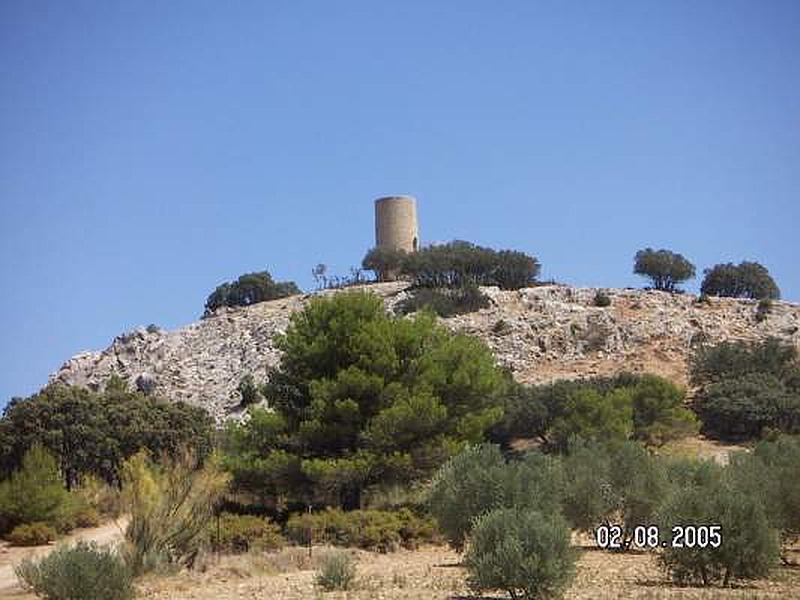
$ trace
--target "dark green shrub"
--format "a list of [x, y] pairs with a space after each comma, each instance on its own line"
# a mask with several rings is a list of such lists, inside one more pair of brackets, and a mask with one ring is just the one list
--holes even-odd
[[632, 394], [630, 389], [622, 388], [604, 393], [588, 388], [583, 388], [569, 394], [561, 415], [554, 419], [548, 439], [554, 447], [564, 450], [570, 439], [574, 437], [612, 444], [627, 440], [633, 433], [633, 415]]
[[730, 263], [717, 265], [704, 271], [704, 279], [701, 285], [701, 293], [709, 295], [728, 297], [742, 297], [756, 299], [780, 299], [780, 290], [766, 268], [758, 263], [745, 261], [737, 265]]
[[492, 333], [496, 335], [501, 336], [508, 334], [512, 331], [512, 326], [502, 318], [494, 323], [491, 329]]
[[456, 288], [472, 285], [496, 285], [503, 289], [517, 289], [533, 285], [541, 267], [536, 258], [517, 251], [497, 251], [479, 246], [463, 241], [454, 241], [447, 244], [430, 246], [405, 256], [401, 268], [401, 273], [410, 279], [415, 287]]
[[700, 306], [707, 306], [711, 304], [710, 297], [706, 293], [702, 293], [695, 299], [694, 304]]
[[51, 523], [57, 533], [63, 535], [69, 533], [78, 526], [75, 517], [75, 513], [68, 506], [55, 517]]
[[755, 318], [757, 322], [761, 322], [767, 319], [767, 318], [772, 311], [773, 305], [773, 301], [768, 298], [764, 298], [759, 301], [757, 306]]
[[772, 375], [784, 382], [797, 372], [797, 349], [792, 345], [773, 338], [769, 338], [765, 340], [752, 342], [726, 341], [715, 345], [702, 347], [696, 350], [691, 359], [690, 370], [693, 384], [698, 386], [725, 381], [752, 373], [763, 373]]
[[234, 553], [243, 553], [251, 550], [278, 550], [286, 544], [278, 525], [262, 517], [251, 515], [240, 515], [229, 513], [223, 513], [209, 524], [209, 530], [208, 537], [213, 548], [218, 551]]
[[344, 552], [338, 552], [325, 558], [322, 563], [321, 567], [315, 578], [315, 583], [326, 591], [344, 590], [348, 590], [352, 588], [356, 577], [356, 567], [354, 559], [348, 554]]
[[34, 445], [43, 446], [56, 460], [64, 486], [70, 489], [77, 487], [86, 475], [95, 474], [114, 486], [119, 484], [119, 467], [124, 460], [144, 447], [157, 456], [166, 453], [174, 456], [181, 448], [190, 447], [201, 460], [210, 453], [215, 435], [214, 422], [206, 410], [180, 402], [170, 402], [127, 390], [125, 382], [118, 378], [111, 378], [105, 390], [99, 394], [77, 386], [52, 385], [26, 399], [15, 399], [5, 408], [0, 424], [0, 479], [20, 468], [25, 452]]
[[436, 527], [429, 519], [416, 516], [406, 508], [399, 511], [359, 510], [346, 512], [339, 509], [328, 509], [322, 512], [293, 514], [286, 523], [286, 533], [289, 539], [299, 544], [326, 544], [384, 551], [392, 551], [401, 545], [407, 548], [415, 548], [421, 543], [434, 541], [437, 537]]
[[613, 377], [597, 377], [581, 380], [561, 380], [548, 384], [529, 386], [518, 384], [510, 385], [504, 400], [504, 419], [492, 431], [493, 439], [504, 442], [514, 438], [536, 438], [549, 448], [553, 448], [552, 430], [554, 423], [566, 415], [570, 396], [578, 392], [591, 390], [603, 395], [622, 389], [634, 387], [642, 380], [641, 376], [624, 373]]
[[518, 251], [506, 250], [496, 252], [492, 277], [495, 284], [502, 289], [511, 290], [529, 287], [535, 284], [540, 270], [540, 264], [536, 258]]
[[499, 508], [476, 518], [464, 562], [469, 573], [468, 583], [475, 592], [498, 589], [506, 590], [513, 599], [559, 598], [573, 579], [577, 552], [570, 546], [570, 531], [564, 519], [557, 514], [547, 514], [536, 511], [507, 508]]
[[669, 441], [692, 435], [698, 431], [699, 423], [693, 412], [684, 407], [685, 391], [664, 379], [650, 375], [646, 375], [631, 389], [633, 414], [633, 437], [650, 445], [661, 445]]
[[241, 398], [241, 406], [247, 406], [260, 402], [262, 399], [262, 395], [251, 374], [247, 374], [241, 379], [237, 389], [239, 391]]
[[65, 534], [78, 527], [95, 527], [99, 524], [101, 519], [98, 511], [80, 494], [76, 492], [71, 492], [62, 506], [52, 523], [59, 533]]
[[741, 377], [706, 386], [698, 395], [695, 401], [695, 408], [703, 422], [703, 430], [707, 435], [724, 439], [739, 440], [759, 437], [767, 427], [790, 433], [800, 432], [800, 396], [791, 392], [774, 376], [766, 373], [753, 373]]
[[376, 247], [369, 250], [362, 260], [362, 268], [369, 271], [374, 271], [376, 278], [380, 281], [386, 281], [394, 279], [400, 274], [403, 263], [407, 255], [406, 251], [383, 247]]
[[695, 266], [681, 255], [665, 249], [657, 250], [647, 248], [637, 252], [635, 256], [634, 273], [647, 277], [652, 281], [653, 289], [672, 292], [677, 290], [676, 285], [695, 276]]
[[427, 309], [444, 318], [462, 314], [467, 314], [490, 306], [490, 299], [476, 286], [470, 285], [453, 288], [416, 288], [409, 291], [407, 298], [398, 303], [395, 309], [398, 314], [410, 314], [420, 310]]
[[230, 307], [247, 306], [260, 302], [282, 298], [301, 293], [301, 291], [293, 281], [281, 282], [274, 281], [268, 270], [263, 272], [249, 273], [242, 275], [235, 281], [221, 284], [208, 296], [205, 306], [204, 316], [210, 316], [217, 309], [224, 306]]
[[21, 468], [13, 473], [8, 480], [0, 482], [0, 512], [8, 528], [19, 524], [40, 522], [55, 523], [67, 506], [69, 497], [61, 482], [61, 478], [55, 458], [41, 446], [35, 445], [23, 456]]
[[128, 600], [133, 598], [134, 592], [131, 573], [115, 552], [82, 541], [71, 547], [61, 546], [39, 561], [25, 560], [14, 570], [22, 585], [37, 595], [50, 600]]
[[771, 568], [776, 565], [779, 555], [779, 543], [778, 532], [770, 525], [760, 498], [745, 493], [736, 487], [726, 472], [715, 475], [713, 471], [706, 471], [707, 479], [694, 485], [676, 487], [661, 509], [659, 519], [660, 531], [670, 534], [675, 526], [720, 525], [722, 541], [718, 547], [674, 547], [670, 542], [659, 558], [677, 583], [701, 583], [706, 586], [719, 581], [726, 586], [734, 579], [753, 579], [767, 577]]
[[40, 522], [36, 522], [28, 524], [22, 524], [15, 527], [10, 533], [5, 536], [5, 539], [15, 546], [36, 546], [46, 544], [56, 539], [57, 533], [55, 529], [49, 524]]
[[600, 377], [583, 380], [565, 380], [538, 386], [511, 385], [504, 400], [505, 408], [503, 420], [491, 430], [491, 440], [508, 445], [514, 438], [537, 438], [547, 449], [564, 450], [569, 437], [573, 435], [615, 443], [631, 437], [655, 446], [697, 432], [698, 424], [693, 412], [683, 406], [684, 391], [658, 376], [622, 374], [611, 378]]
[[550, 513], [559, 510], [562, 479], [562, 474], [559, 461], [555, 458], [531, 452], [523, 461], [506, 462], [497, 446], [483, 444], [470, 447], [451, 459], [436, 474], [429, 489], [428, 503], [431, 511], [447, 541], [456, 549], [462, 549], [475, 518], [494, 508], [515, 506], [539, 509]]
[[508, 448], [511, 441], [518, 438], [536, 439], [544, 445], [548, 444], [549, 431], [555, 417], [559, 414], [568, 393], [574, 387], [572, 382], [556, 382], [558, 383], [538, 386], [531, 386], [513, 383], [508, 387], [508, 392], [503, 399], [504, 409], [503, 419], [491, 429], [489, 437], [491, 441], [499, 443]]
[[727, 342], [699, 349], [693, 357], [691, 366], [692, 382], [700, 387], [695, 400], [695, 409], [703, 422], [703, 431], [709, 435], [731, 439], [744, 439], [757, 437], [768, 431], [791, 433], [800, 432], [800, 367], [795, 346], [773, 339], [768, 339], [760, 342]]
[[611, 299], [607, 294], [603, 292], [598, 290], [595, 294], [593, 299], [593, 303], [595, 307], [602, 307], [600, 308], [608, 307], [612, 304]]

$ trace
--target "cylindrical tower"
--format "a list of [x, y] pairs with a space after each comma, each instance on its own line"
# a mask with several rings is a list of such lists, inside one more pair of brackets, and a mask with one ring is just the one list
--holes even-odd
[[383, 247], [413, 252], [419, 249], [419, 238], [415, 198], [408, 196], [391, 196], [379, 198], [375, 202], [375, 217], [376, 247]]

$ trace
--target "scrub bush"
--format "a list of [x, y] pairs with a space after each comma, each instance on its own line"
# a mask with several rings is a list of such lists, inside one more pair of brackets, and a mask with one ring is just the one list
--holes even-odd
[[486, 590], [501, 589], [508, 592], [512, 599], [557, 598], [561, 596], [574, 576], [576, 552], [570, 545], [570, 531], [564, 519], [557, 514], [546, 514], [536, 511], [502, 508], [490, 512], [476, 519], [464, 561], [469, 573], [468, 583], [477, 593]]
[[315, 578], [315, 583], [326, 591], [343, 590], [351, 589], [355, 580], [356, 574], [356, 569], [355, 562], [351, 556], [344, 552], [340, 552], [325, 558], [318, 573]]
[[229, 513], [223, 513], [219, 518], [219, 538], [217, 538], [217, 523], [214, 519], [209, 525], [209, 538], [214, 549], [234, 553], [243, 553], [252, 549], [259, 550], [275, 550], [285, 546], [285, 541], [278, 525], [264, 518], [252, 515], [240, 515]]
[[597, 291], [594, 297], [593, 302], [594, 306], [603, 308], [611, 306], [611, 298], [605, 293], [601, 291]]
[[10, 533], [6, 535], [6, 540], [10, 542], [13, 546], [35, 546], [47, 544], [55, 539], [57, 534], [56, 530], [51, 526], [45, 523], [38, 522], [27, 524], [21, 524], [14, 528]]
[[95, 544], [82, 541], [71, 547], [62, 546], [38, 561], [26, 559], [15, 570], [16, 574], [23, 586], [37, 595], [50, 600], [129, 600], [133, 598], [134, 592], [131, 572], [117, 554], [111, 550], [99, 547]]
[[417, 288], [409, 292], [409, 296], [398, 304], [395, 311], [399, 314], [409, 314], [424, 309], [429, 309], [441, 317], [448, 317], [461, 314], [468, 314], [490, 306], [490, 299], [475, 285], [466, 285], [455, 288]]
[[435, 541], [437, 536], [436, 527], [430, 519], [419, 517], [406, 508], [396, 511], [366, 510], [344, 511], [337, 509], [328, 509], [323, 512], [295, 514], [290, 517], [286, 526], [287, 537], [296, 543], [303, 544], [316, 543], [385, 551], [391, 551], [401, 545], [407, 548], [414, 548], [421, 543]]

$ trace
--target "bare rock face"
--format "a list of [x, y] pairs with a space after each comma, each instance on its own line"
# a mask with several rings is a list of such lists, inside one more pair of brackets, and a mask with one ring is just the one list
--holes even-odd
[[518, 381], [540, 383], [562, 378], [573, 378], [615, 374], [621, 371], [656, 373], [684, 385], [688, 379], [688, 360], [697, 345], [727, 340], [753, 340], [776, 337], [800, 347], [800, 306], [775, 301], [768, 317], [758, 320], [756, 301], [716, 298], [701, 302], [696, 296], [653, 291], [601, 289], [611, 300], [611, 305], [603, 308], [593, 306], [597, 289], [560, 286], [543, 286], [515, 291], [485, 290], [494, 302], [492, 307], [474, 314], [449, 319], [450, 326], [478, 335], [487, 341], [500, 361], [510, 367]]
[[[687, 361], [695, 345], [726, 340], [754, 340], [773, 336], [800, 346], [800, 306], [776, 301], [766, 318], [758, 318], [756, 301], [712, 298], [702, 303], [694, 296], [651, 291], [604, 289], [612, 304], [603, 308], [593, 306], [597, 289], [551, 285], [512, 291], [484, 288], [493, 305], [478, 312], [442, 320], [450, 328], [482, 337], [494, 351], [499, 363], [510, 368], [518, 380], [530, 383], [617, 373], [621, 371], [657, 373], [683, 384], [687, 382]], [[291, 313], [302, 308], [311, 296], [304, 295], [258, 304], [247, 308], [223, 309], [212, 316], [174, 331], [140, 328], [117, 337], [105, 351], [78, 353], [50, 377], [50, 381], [101, 389], [113, 373], [128, 381], [131, 388], [204, 407], [219, 421], [241, 414], [241, 398], [237, 388], [243, 376], [250, 373], [256, 382], [264, 382], [268, 368], [278, 364], [280, 356], [274, 337], [286, 329]], [[404, 282], [361, 286], [382, 297], [389, 310], [406, 295]]]
[[222, 309], [213, 316], [174, 331], [148, 331], [142, 328], [116, 337], [108, 348], [100, 352], [83, 352], [70, 359], [51, 377], [50, 381], [84, 386], [96, 390], [102, 389], [110, 376], [116, 374], [129, 382], [129, 387], [155, 395], [204, 407], [219, 421], [236, 411], [241, 399], [237, 387], [244, 374], [252, 374], [257, 383], [265, 380], [267, 367], [278, 363], [279, 353], [274, 344], [275, 335], [285, 330], [291, 313], [303, 306], [304, 298], [297, 296], [240, 309]]

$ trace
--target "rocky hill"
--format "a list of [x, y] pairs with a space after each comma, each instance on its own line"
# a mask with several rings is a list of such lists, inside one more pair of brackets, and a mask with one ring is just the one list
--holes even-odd
[[[492, 302], [490, 307], [475, 313], [442, 320], [451, 328], [480, 336], [492, 347], [499, 362], [510, 367], [519, 381], [538, 382], [628, 371], [658, 373], [685, 384], [687, 376], [687, 359], [695, 345], [727, 339], [757, 339], [773, 336], [789, 341], [800, 347], [800, 306], [776, 301], [766, 318], [759, 318], [756, 301], [712, 298], [701, 303], [695, 296], [627, 289], [602, 289], [612, 302], [607, 308], [593, 306], [597, 289], [549, 285], [513, 291], [484, 288]], [[278, 363], [279, 355], [273, 337], [287, 327], [291, 313], [301, 308], [312, 295], [302, 295], [243, 308], [219, 310], [215, 315], [174, 331], [140, 328], [115, 338], [110, 347], [100, 352], [83, 352], [68, 360], [49, 380], [100, 389], [111, 374], [121, 375], [133, 386], [173, 399], [204, 406], [219, 420], [240, 414], [240, 397], [237, 387], [243, 375], [250, 373], [258, 381], [264, 381], [267, 367]], [[405, 296], [405, 283], [385, 283], [364, 286], [383, 298], [389, 310]]]

